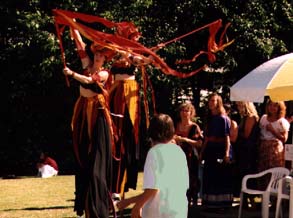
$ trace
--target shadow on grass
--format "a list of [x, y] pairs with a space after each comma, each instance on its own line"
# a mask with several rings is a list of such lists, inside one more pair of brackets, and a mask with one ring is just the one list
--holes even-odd
[[63, 209], [74, 208], [71, 206], [54, 206], [50, 207], [32, 207], [17, 209], [10, 209], [2, 210], [6, 212], [13, 211], [24, 210], [25, 212], [25, 210], [29, 211], [44, 210], [50, 210], [59, 209]]
[[[11, 209], [1, 210], [6, 212], [15, 211], [35, 211], [50, 210], [63, 209], [74, 208], [71, 206], [54, 206], [50, 207], [32, 207], [17, 209]], [[116, 214], [116, 217], [119, 218], [130, 218], [131, 216], [131, 209], [126, 209], [122, 211], [118, 211]], [[109, 218], [113, 218], [115, 217], [113, 213], [111, 213], [109, 217]], [[67, 218], [69, 218], [68, 216]]]
[[[122, 211], [120, 211], [116, 212], [116, 217], [119, 218], [123, 218], [121, 217], [126, 218], [130, 218], [131, 216], [131, 209], [129, 208], [130, 209], [125, 209]], [[113, 218], [114, 216], [112, 213], [109, 217], [109, 218]]]

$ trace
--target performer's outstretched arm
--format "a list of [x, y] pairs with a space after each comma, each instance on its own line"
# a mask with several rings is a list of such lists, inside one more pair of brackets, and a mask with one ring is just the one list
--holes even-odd
[[91, 76], [87, 76], [83, 75], [71, 70], [70, 68], [66, 67], [63, 69], [63, 73], [67, 76], [71, 77], [80, 82], [85, 84], [89, 84], [94, 83], [94, 81]]
[[74, 29], [72, 31], [72, 35], [75, 41], [76, 46], [78, 54], [79, 54], [82, 64], [83, 69], [86, 69], [91, 63], [91, 61], [87, 53], [86, 52], [86, 45], [83, 41], [81, 36], [78, 30]]

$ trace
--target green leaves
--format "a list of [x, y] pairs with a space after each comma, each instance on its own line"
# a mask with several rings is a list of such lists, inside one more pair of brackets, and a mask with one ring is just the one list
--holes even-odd
[[[122, 21], [133, 21], [142, 33], [141, 43], [147, 47], [152, 47], [158, 44], [175, 38], [218, 19], [222, 19], [224, 24], [231, 22], [226, 37], [230, 40], [235, 39], [234, 43], [221, 52], [217, 53], [217, 62], [208, 65], [211, 70], [225, 69], [221, 73], [201, 72], [191, 78], [181, 79], [166, 75], [156, 68], [147, 68], [156, 92], [158, 110], [164, 112], [170, 112], [182, 93], [191, 98], [197, 98], [196, 102], [200, 102], [199, 89], [219, 90], [223, 86], [227, 87], [258, 65], [272, 57], [292, 51], [292, 31], [293, 27], [292, 8], [288, 0], [249, 0], [245, 1], [233, 0], [104, 0], [97, 1], [89, 0], [82, 1], [78, 0], [34, 0], [22, 1], [10, 0], [0, 2], [1, 19], [0, 48], [1, 46], [0, 61], [1, 66], [6, 66], [2, 69], [0, 79], [5, 81], [9, 85], [8, 92], [8, 110], [13, 113], [6, 128], [13, 133], [20, 122], [24, 126], [20, 129], [27, 129], [34, 133], [17, 131], [22, 137], [12, 137], [11, 144], [16, 143], [38, 144], [40, 140], [47, 141], [54, 140], [47, 136], [48, 132], [53, 136], [59, 133], [63, 138], [64, 133], [60, 132], [56, 133], [52, 120], [59, 116], [60, 123], [64, 119], [62, 124], [64, 129], [68, 126], [71, 114], [67, 112], [62, 113], [57, 110], [51, 115], [49, 109], [56, 108], [56, 98], [71, 109], [74, 89], [74, 83], [69, 90], [65, 85], [60, 54], [60, 50], [55, 33], [54, 23], [52, 17], [52, 9], [56, 8], [101, 16], [117, 22]], [[198, 51], [206, 48], [207, 30], [170, 44], [159, 50], [158, 54], [173, 68], [187, 71], [197, 68], [199, 64], [206, 63], [205, 56], [196, 64], [179, 67], [173, 63], [178, 59], [187, 58]], [[74, 49], [74, 44], [69, 38], [68, 31], [63, 37], [67, 63], [77, 70], [80, 62]], [[47, 109], [46, 118], [42, 118], [44, 112], [39, 109]], [[41, 107], [39, 101], [45, 102], [49, 106]], [[33, 118], [36, 113], [40, 115], [35, 119]], [[67, 135], [66, 140], [71, 137]]]

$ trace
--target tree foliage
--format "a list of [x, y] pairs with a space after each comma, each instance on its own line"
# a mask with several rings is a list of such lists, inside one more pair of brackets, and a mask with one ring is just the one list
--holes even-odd
[[[70, 140], [71, 136], [69, 127], [73, 104], [78, 93], [74, 81], [68, 89], [62, 75], [62, 64], [51, 10], [57, 8], [102, 16], [114, 21], [132, 21], [138, 26], [143, 36], [141, 41], [145, 46], [150, 47], [177, 37], [215, 20], [222, 19], [224, 23], [230, 22], [227, 38], [236, 39], [234, 43], [223, 51], [217, 54], [217, 61], [209, 66], [212, 70], [223, 69], [219, 72], [201, 72], [191, 78], [181, 80], [170, 76], [166, 76], [156, 69], [149, 70], [149, 74], [153, 83], [157, 99], [157, 105], [159, 112], [171, 112], [180, 92], [186, 95], [193, 94], [195, 104], [199, 107], [199, 89], [217, 90], [221, 87], [229, 86], [259, 64], [269, 59], [293, 51], [292, 34], [293, 29], [292, 8], [288, 0], [262, 0], [258, 1], [220, 0], [123, 0], [92, 1], [62, 0], [57, 1], [33, 0], [23, 1], [7, 0], [0, 3], [1, 19], [0, 48], [1, 48], [0, 61], [2, 67], [1, 74], [1, 80], [8, 84], [8, 101], [7, 108], [8, 116], [1, 124], [1, 129], [8, 131], [8, 140], [7, 144], [2, 143], [0, 151], [2, 166], [6, 166], [7, 172], [0, 172], [2, 174], [10, 172], [19, 173], [31, 173], [36, 152], [48, 146], [57, 156], [57, 160], [63, 161], [70, 148]], [[173, 67], [177, 67], [173, 63], [177, 58], [188, 57], [206, 47], [207, 32], [203, 31], [166, 46], [157, 52]], [[72, 67], [78, 67], [79, 61], [77, 57], [71, 40], [67, 36], [63, 39], [66, 47], [66, 60]], [[208, 61], [202, 57], [195, 65], [189, 66], [186, 71]], [[31, 166], [30, 170], [26, 171], [27, 166]]]

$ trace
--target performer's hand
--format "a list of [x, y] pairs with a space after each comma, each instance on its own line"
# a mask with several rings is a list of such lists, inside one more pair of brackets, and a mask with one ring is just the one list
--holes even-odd
[[157, 46], [159, 49], [164, 47], [166, 45], [163, 43], [159, 43]]
[[116, 205], [119, 210], [123, 210], [124, 209], [130, 205], [130, 203], [128, 199], [124, 199], [118, 202], [117, 203]]
[[66, 66], [63, 70], [63, 73], [67, 76], [71, 76], [75, 73], [67, 67]]
[[155, 52], [164, 47], [166, 45], [163, 43], [161, 43], [151, 49], [154, 51]]

